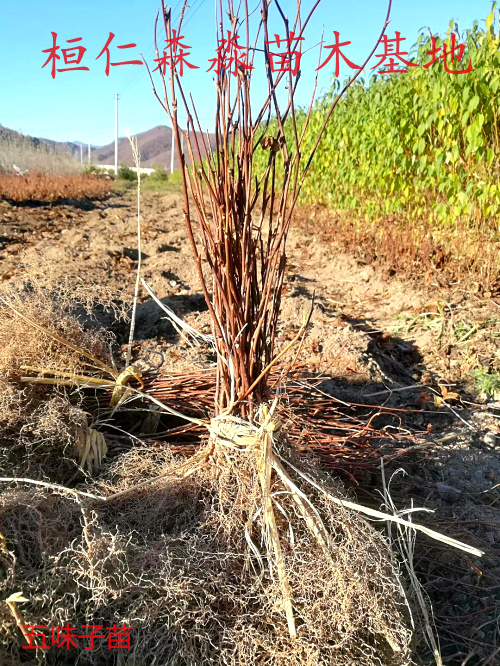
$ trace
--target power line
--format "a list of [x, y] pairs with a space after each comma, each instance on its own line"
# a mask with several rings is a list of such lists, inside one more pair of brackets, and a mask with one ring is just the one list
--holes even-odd
[[[122, 97], [129, 94], [147, 74], [146, 70], [142, 70], [133, 77], [122, 91], [121, 93]], [[183, 29], [188, 26], [190, 22], [195, 16], [199, 10], [204, 4], [206, 0], [194, 0], [192, 5], [190, 7], [191, 11], [190, 12], [184, 25], [183, 24]], [[156, 53], [155, 44], [153, 41], [145, 58], [147, 63]], [[215, 119], [212, 117], [208, 117], [198, 116], [200, 120], [211, 123]], [[173, 16], [184, 0], [178, 0], [178, 1], [172, 11], [172, 16]], [[183, 116], [180, 112], [178, 115], [180, 120], [187, 121], [187, 116]], [[181, 8], [176, 19], [179, 20]]]
[[175, 12], [181, 3], [183, 3], [183, 0], [178, 0], [178, 1], [175, 6], [172, 10], [172, 16], [173, 16]]
[[[189, 23], [194, 17], [202, 5], [204, 4], [205, 0], [201, 0], [201, 2], [198, 6], [194, 12], [190, 13], [186, 21], [186, 23], [184, 27], [188, 27]], [[195, 1], [192, 6], [193, 7], [195, 6], [198, 1], [199, 0], [195, 0]]]

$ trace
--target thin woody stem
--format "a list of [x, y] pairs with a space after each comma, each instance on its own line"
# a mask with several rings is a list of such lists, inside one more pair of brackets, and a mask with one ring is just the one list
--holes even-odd
[[[162, 16], [170, 67], [168, 83], [160, 67], [164, 99], [160, 100], [150, 74], [154, 92], [170, 119], [181, 166], [183, 181], [184, 219], [212, 324], [217, 360], [215, 408], [217, 414], [235, 410], [244, 418], [251, 420], [257, 405], [267, 396], [269, 372], [289, 347], [276, 356], [275, 350], [286, 262], [285, 246], [293, 210], [309, 167], [338, 99], [332, 105], [304, 169], [301, 150], [310, 122], [318, 79], [316, 74], [309, 106], [299, 122], [294, 100], [300, 77], [285, 68], [274, 74], [269, 46], [269, 13], [274, 7], [283, 26], [289, 50], [301, 54], [304, 31], [322, 0], [315, 0], [305, 19], [301, 18], [301, 0], [297, 1], [295, 15], [289, 22], [277, 0], [259, 0], [260, 16], [251, 35], [249, 2], [245, 0], [239, 2], [216, 0], [216, 31], [219, 44], [213, 67], [217, 109], [214, 132], [216, 152], [211, 154], [210, 139], [206, 138], [192, 97], [186, 94], [175, 64], [171, 15], [162, 0]], [[268, 90], [262, 105], [253, 118], [251, 100], [251, 86], [257, 52], [263, 52]], [[269, 156], [264, 173], [256, 177], [253, 170], [255, 150], [269, 149]], [[187, 117], [187, 130], [181, 130], [178, 121], [178, 103], [183, 106]], [[181, 148], [181, 133], [185, 139], [191, 166], [187, 167]], [[277, 124], [278, 137], [266, 137], [272, 119]], [[283, 104], [277, 88], [286, 82], [288, 91]], [[184, 1], [179, 24], [179, 32], [187, 7]], [[239, 46], [236, 35], [241, 33], [244, 46]], [[191, 214], [196, 215], [201, 239]], [[282, 169], [283, 181], [279, 183], [278, 168]], [[257, 48], [260, 38], [265, 42], [263, 49]], [[341, 94], [355, 81], [355, 76]], [[208, 268], [202, 266], [202, 256]]]

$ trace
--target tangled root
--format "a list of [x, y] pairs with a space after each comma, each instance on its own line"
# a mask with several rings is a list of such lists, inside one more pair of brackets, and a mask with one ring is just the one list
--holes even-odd
[[[3, 597], [20, 590], [32, 601], [22, 606], [27, 624], [65, 625], [78, 627], [82, 624], [124, 625], [131, 627], [131, 651], [122, 654], [124, 664], [172, 665], [203, 664], [242, 666], [258, 664], [278, 666], [321, 665], [402, 666], [410, 663], [410, 634], [404, 621], [404, 603], [385, 539], [362, 519], [331, 503], [320, 493], [293, 479], [311, 498], [329, 535], [330, 558], [326, 558], [282, 482], [274, 478], [272, 490], [285, 568], [292, 594], [297, 636], [291, 640], [285, 614], [281, 584], [267, 557], [262, 538], [262, 497], [253, 453], [238, 452], [237, 465], [233, 454], [216, 448], [215, 458], [187, 478], [152, 485], [107, 505], [90, 505], [41, 491], [12, 489], [4, 492], [0, 502], [0, 529], [8, 543], [1, 557], [6, 571], [1, 585]], [[119, 457], [100, 480], [97, 492], [116, 493], [179, 466], [177, 460], [168, 450], [135, 449]], [[20, 634], [14, 638], [15, 627], [6, 607], [0, 610], [0, 642], [8, 644], [11, 657], [22, 652]], [[115, 657], [104, 642], [93, 651], [78, 650], [79, 664], [112, 664]], [[319, 469], [309, 469], [331, 494], [340, 495], [340, 490]], [[70, 652], [51, 661], [77, 657]], [[304, 461], [293, 463], [304, 468]]]

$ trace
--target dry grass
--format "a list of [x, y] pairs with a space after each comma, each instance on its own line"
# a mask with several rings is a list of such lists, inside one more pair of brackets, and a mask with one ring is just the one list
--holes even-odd
[[37, 139], [0, 127], [0, 173], [8, 174], [12, 172], [14, 164], [23, 171], [27, 170], [46, 173], [65, 174], [79, 174], [82, 170], [82, 164], [74, 158], [70, 152], [55, 151], [50, 145], [41, 143]]
[[90, 175], [64, 175], [41, 173], [34, 172], [25, 176], [9, 175], [0, 175], [0, 198], [15, 202], [43, 202], [52, 203], [65, 200], [86, 199], [102, 199], [109, 195], [113, 189], [112, 182]]
[[397, 218], [391, 218], [382, 223], [375, 224], [362, 220], [351, 214], [332, 211], [320, 206], [307, 206], [296, 213], [295, 218], [324, 242], [334, 242], [352, 253], [363, 262], [380, 265], [392, 273], [410, 277], [423, 277], [429, 282], [447, 283], [460, 281], [465, 285], [473, 285], [477, 293], [497, 293], [500, 288], [500, 266], [499, 237], [489, 229], [474, 230], [463, 226], [439, 228], [416, 219], [411, 226]]
[[[98, 295], [102, 297], [102, 289], [70, 287], [67, 279], [54, 283], [46, 266], [41, 265], [35, 269], [27, 267], [27, 279], [16, 286], [5, 287], [0, 296], [0, 446], [2, 464], [14, 474], [27, 472], [64, 483], [75, 473], [78, 456], [77, 435], [91, 423], [91, 418], [81, 409], [82, 395], [73, 388], [70, 395], [56, 386], [27, 384], [22, 381], [24, 375], [38, 376], [42, 369], [60, 373], [91, 375], [95, 370], [90, 366], [89, 359], [58, 341], [54, 336], [68, 339], [103, 363], [112, 363], [110, 352], [111, 337], [105, 332], [83, 326], [75, 313], [85, 314], [87, 320]], [[112, 294], [107, 294], [107, 306], [111, 304]], [[38, 328], [29, 322], [36, 322]]]
[[[30, 374], [20, 369], [22, 365], [34, 366], [54, 370], [63, 370], [80, 374], [88, 370], [88, 360], [84, 359], [76, 352], [53, 338], [50, 334], [61, 336], [104, 362], [112, 363], [108, 344], [110, 340], [100, 332], [85, 329], [74, 314], [75, 310], [86, 311], [91, 310], [92, 306], [101, 290], [89, 288], [71, 291], [67, 280], [61, 280], [56, 283], [47, 283], [45, 275], [38, 276], [27, 267], [27, 279], [15, 287], [7, 287], [0, 294], [0, 371], [3, 377], [18, 381], [23, 374]], [[42, 329], [35, 329], [31, 322], [36, 322]]]

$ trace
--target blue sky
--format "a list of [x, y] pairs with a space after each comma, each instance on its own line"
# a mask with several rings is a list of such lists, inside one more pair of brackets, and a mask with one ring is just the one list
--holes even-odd
[[[114, 93], [120, 93], [120, 135], [126, 128], [136, 134], [159, 124], [170, 124], [153, 95], [145, 67], [133, 65], [111, 67], [109, 77], [105, 73], [105, 56], [95, 61], [112, 31], [116, 36], [110, 47], [112, 61], [139, 59], [142, 52], [149, 64], [153, 62], [153, 25], [160, 0], [82, 0], [75, 2], [64, 0], [0, 0], [0, 124], [24, 133], [62, 141], [77, 140], [103, 146], [114, 138]], [[333, 42], [333, 30], [339, 31], [341, 40], [353, 42], [344, 51], [348, 58], [360, 66], [377, 39], [387, 8], [386, 0], [353, 0], [349, 2], [323, 0], [305, 34], [304, 48], [312, 47], [319, 41], [324, 26], [326, 45]], [[198, 70], [188, 70], [184, 77], [185, 88], [193, 93], [204, 128], [212, 130], [215, 92], [211, 73], [206, 72], [215, 53], [214, 18], [214, 0], [191, 0], [183, 31], [184, 42], [191, 46], [191, 62], [200, 66]], [[491, 8], [491, 0], [394, 0], [391, 23], [386, 34], [392, 39], [397, 29], [406, 40], [404, 45], [409, 47], [415, 42], [420, 28], [427, 25], [434, 32], [445, 33], [451, 19], [457, 19], [461, 30], [470, 27], [475, 19], [485, 19]], [[52, 80], [50, 64], [41, 68], [47, 57], [42, 51], [52, 45], [51, 31], [57, 33], [60, 47], [70, 47], [65, 41], [81, 37], [79, 44], [87, 49], [81, 64], [88, 66], [90, 71], [74, 71], [59, 73]], [[311, 91], [318, 54], [313, 48], [303, 59], [297, 103], [306, 104]], [[334, 64], [334, 60], [321, 71], [318, 92], [328, 87]], [[296, 0], [282, 0], [282, 7], [292, 15]], [[112, 47], [134, 42], [138, 48], [121, 50]], [[353, 71], [344, 65], [339, 72], [341, 80]], [[270, 32], [284, 33], [278, 23], [271, 22]], [[314, 0], [303, 0], [304, 15]], [[173, 0], [174, 17], [178, 16], [178, 1]]]

